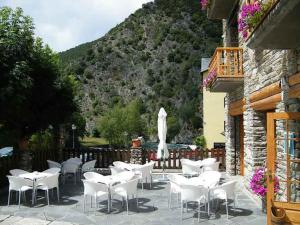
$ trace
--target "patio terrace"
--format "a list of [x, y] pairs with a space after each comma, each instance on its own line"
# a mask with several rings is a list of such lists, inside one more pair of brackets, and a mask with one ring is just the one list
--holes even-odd
[[[239, 181], [237, 187], [237, 206], [234, 210], [231, 203], [229, 206], [229, 220], [227, 220], [225, 206], [221, 203], [217, 210], [214, 208], [212, 214], [209, 219], [205, 213], [201, 213], [201, 218], [199, 223], [197, 220], [196, 205], [190, 204], [188, 212], [184, 211], [183, 218], [181, 222], [180, 209], [180, 204], [177, 203], [174, 195], [172, 201], [172, 209], [168, 209], [168, 201], [169, 191], [167, 182], [160, 182], [156, 181], [161, 175], [155, 174], [153, 185], [151, 191], [145, 184], [143, 192], [139, 184], [139, 209], [136, 209], [135, 200], [130, 200], [129, 205], [129, 215], [126, 214], [126, 207], [122, 208], [120, 198], [114, 199], [113, 204], [112, 212], [107, 214], [107, 200], [100, 201], [100, 208], [96, 211], [87, 204], [86, 213], [83, 213], [83, 186], [81, 182], [74, 185], [72, 180], [68, 180], [65, 185], [61, 184], [61, 199], [59, 203], [50, 194], [50, 206], [48, 207], [44, 198], [38, 200], [37, 204], [33, 207], [29, 204], [30, 195], [27, 196], [27, 204], [22, 204], [20, 208], [12, 201], [13, 205], [7, 207], [7, 187], [0, 192], [0, 225], [9, 224], [24, 224], [49, 224], [53, 225], [62, 224], [99, 224], [116, 225], [120, 224], [133, 225], [141, 224], [146, 225], [156, 225], [160, 224], [164, 225], [187, 224], [209, 224], [256, 225], [261, 225], [266, 224], [266, 215], [261, 212], [261, 206], [249, 196], [243, 187], [240, 177], [229, 177], [223, 173], [223, 180], [236, 179]], [[35, 218], [43, 220], [43, 223], [39, 223], [30, 218]]]

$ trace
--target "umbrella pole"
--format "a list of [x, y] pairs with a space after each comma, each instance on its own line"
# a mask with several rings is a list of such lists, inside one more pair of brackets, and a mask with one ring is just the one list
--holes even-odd
[[163, 180], [165, 180], [165, 157], [163, 157]]

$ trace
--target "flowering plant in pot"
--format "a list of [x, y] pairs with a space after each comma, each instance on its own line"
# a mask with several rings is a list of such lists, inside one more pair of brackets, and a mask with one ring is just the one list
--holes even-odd
[[[250, 181], [250, 189], [257, 195], [262, 199], [263, 206], [263, 210], [265, 209], [264, 207], [266, 202], [267, 188], [267, 172], [266, 168], [262, 167], [260, 167], [256, 169]], [[275, 176], [274, 179], [274, 193], [277, 193], [279, 189], [279, 182], [278, 177]]]
[[200, 0], [201, 5], [201, 9], [204, 10], [206, 10], [208, 7], [209, 9], [210, 1], [211, 0]]
[[217, 72], [215, 68], [214, 70], [210, 71], [208, 75], [203, 81], [203, 86], [207, 87], [206, 88], [211, 86], [212, 82], [214, 81], [217, 76]]
[[250, 32], [258, 25], [272, 5], [272, 1], [268, 0], [264, 1], [264, 2], [256, 0], [254, 2], [246, 4], [243, 5], [240, 12], [238, 20], [238, 31], [243, 34], [242, 35], [244, 39], [247, 39], [249, 35], [249, 31]]

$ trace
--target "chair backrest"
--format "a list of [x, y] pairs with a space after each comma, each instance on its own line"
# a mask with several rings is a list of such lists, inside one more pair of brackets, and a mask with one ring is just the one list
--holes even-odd
[[148, 165], [150, 168], [150, 170], [151, 174], [153, 170], [156, 162], [155, 161], [151, 161], [147, 163], [144, 165]]
[[139, 179], [134, 179], [130, 180], [126, 182], [118, 184], [113, 187], [116, 191], [121, 192], [126, 192], [127, 196], [129, 196], [136, 193], [137, 191], [137, 187]]
[[66, 162], [72, 162], [78, 164], [82, 164], [82, 160], [80, 158], [76, 157], [72, 158], [68, 158], [70, 159], [66, 160]]
[[226, 195], [228, 199], [230, 199], [234, 198], [235, 194], [235, 192], [237, 181], [229, 181], [217, 187], [216, 188], [216, 189], [220, 189], [226, 192]]
[[111, 175], [115, 175], [120, 173], [126, 171], [126, 170], [113, 166], [109, 166], [109, 167], [111, 171]]
[[51, 168], [61, 168], [62, 167], [60, 163], [54, 161], [48, 160], [47, 159], [48, 167]]
[[61, 170], [60, 168], [50, 168], [48, 169], [43, 171], [43, 173], [52, 174], [59, 174]]
[[29, 180], [21, 177], [15, 176], [10, 176], [8, 175], [7, 177], [9, 181], [9, 188], [10, 190], [14, 190], [18, 191], [24, 186], [31, 186], [33, 185], [32, 181]]
[[182, 185], [180, 186], [181, 190], [181, 197], [182, 201], [197, 201], [201, 199], [201, 198], [205, 198], [206, 195], [207, 197], [208, 189], [202, 186], [188, 185]]
[[30, 173], [26, 171], [21, 169], [13, 169], [9, 171], [11, 175], [16, 176], [18, 176], [22, 174], [28, 173]]
[[202, 165], [204, 165], [211, 164], [216, 162], [216, 159], [214, 158], [207, 158], [202, 160]]
[[49, 175], [41, 178], [37, 180], [35, 185], [36, 187], [41, 186], [45, 186], [49, 189], [51, 189], [57, 187], [58, 187], [58, 182], [59, 174], [57, 173], [55, 174]]
[[96, 160], [91, 160], [93, 161], [89, 161], [83, 164], [82, 166], [82, 170], [83, 172], [88, 171], [89, 171], [95, 168]]
[[79, 165], [75, 163], [71, 162], [64, 162], [62, 168], [62, 172], [63, 174], [70, 173], [76, 173], [78, 171]]
[[200, 172], [200, 166], [193, 165], [189, 163], [183, 162], [182, 163], [182, 173], [185, 174], [192, 174]]
[[132, 171], [124, 171], [122, 172], [112, 176], [113, 181], [116, 182], [125, 182], [129, 181], [133, 179], [135, 175]]
[[114, 161], [113, 164], [115, 167], [123, 169], [128, 169], [126, 170], [131, 169], [129, 165], [127, 163], [120, 161]]
[[[171, 192], [176, 193], [180, 193], [181, 191], [180, 185], [184, 184], [185, 182], [183, 181], [188, 179], [184, 177], [177, 174], [169, 174], [168, 177], [170, 184], [170, 188]], [[181, 179], [182, 178], [184, 179]]]
[[140, 174], [143, 180], [144, 179], [150, 179], [151, 175], [151, 171], [152, 165], [146, 164], [144, 165], [143, 165], [139, 167], [134, 169], [134, 171]]
[[205, 183], [205, 186], [211, 188], [215, 187], [219, 182], [221, 177], [221, 173], [217, 171], [207, 171], [200, 174], [199, 178], [203, 180], [203, 183]]
[[87, 172], [82, 175], [86, 178], [84, 179], [91, 180], [97, 180], [102, 178], [104, 176], [100, 174], [95, 172]]
[[84, 185], [84, 195], [86, 195], [95, 196], [97, 192], [101, 191], [102, 192], [107, 192], [108, 194], [108, 186], [106, 184], [94, 182], [89, 180], [82, 180]]
[[219, 166], [220, 162], [213, 162], [215, 163], [207, 164], [203, 165], [203, 172], [208, 171], [219, 171]]

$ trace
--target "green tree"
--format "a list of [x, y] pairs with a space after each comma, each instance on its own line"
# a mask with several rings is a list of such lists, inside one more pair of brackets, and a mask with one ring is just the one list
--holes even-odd
[[0, 87], [0, 108], [0, 124], [7, 129], [15, 131], [16, 135], [19, 140], [29, 136], [38, 131], [46, 129], [51, 124], [53, 125], [65, 122], [77, 108], [74, 99], [74, 83], [68, 78], [61, 74], [58, 57], [47, 45], [43, 45], [41, 39], [34, 39], [33, 26], [31, 18], [23, 15], [22, 9], [18, 8], [14, 11], [6, 6], [0, 9], [0, 74], [1, 78]]

